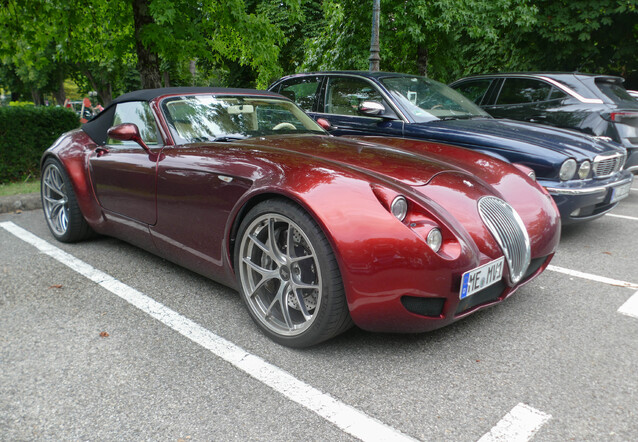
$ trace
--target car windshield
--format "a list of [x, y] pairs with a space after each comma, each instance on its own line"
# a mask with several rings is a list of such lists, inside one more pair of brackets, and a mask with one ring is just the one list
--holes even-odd
[[488, 114], [467, 98], [444, 84], [422, 77], [400, 76], [402, 77], [388, 77], [380, 80], [393, 97], [408, 111], [416, 122], [424, 122], [436, 120], [449, 119], [490, 118]]
[[195, 95], [166, 98], [161, 105], [168, 121], [179, 143], [229, 141], [251, 137], [279, 134], [305, 134], [309, 133], [326, 134], [323, 129], [294, 104], [288, 101], [275, 98], [265, 98], [234, 96]]

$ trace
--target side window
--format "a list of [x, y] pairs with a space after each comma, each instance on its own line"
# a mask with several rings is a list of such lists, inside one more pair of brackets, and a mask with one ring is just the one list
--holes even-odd
[[359, 110], [359, 105], [365, 101], [375, 101], [383, 104], [388, 109], [387, 105], [378, 91], [369, 83], [359, 78], [343, 77], [330, 77], [326, 92], [325, 112], [330, 114], [347, 115], [360, 115]]
[[315, 103], [316, 93], [321, 81], [320, 77], [313, 76], [290, 80], [280, 85], [279, 93], [290, 99], [294, 102], [306, 112], [312, 112]]
[[[159, 133], [151, 108], [147, 102], [125, 102], [116, 105], [116, 109], [114, 115], [113, 126], [125, 123], [133, 123], [138, 127], [141, 137], [147, 145], [158, 145]], [[137, 146], [137, 143], [130, 141], [121, 141], [108, 138], [106, 144], [113, 145], [133, 145]]]
[[555, 100], [562, 99], [566, 97], [568, 95], [556, 87], [554, 86], [553, 86], [550, 93], [548, 100]]
[[552, 86], [542, 81], [532, 79], [518, 78], [509, 78], [505, 80], [496, 104], [500, 105], [507, 104], [522, 104], [548, 100]]
[[464, 82], [454, 87], [456, 90], [477, 104], [481, 104], [483, 99], [493, 80], [489, 79], [483, 79], [479, 80], [476, 80]]

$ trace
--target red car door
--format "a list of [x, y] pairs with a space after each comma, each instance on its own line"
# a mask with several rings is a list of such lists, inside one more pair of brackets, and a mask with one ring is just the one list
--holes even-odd
[[106, 145], [96, 148], [89, 158], [91, 177], [95, 194], [100, 204], [105, 210], [142, 223], [152, 225], [156, 223], [157, 216], [156, 201], [156, 184], [157, 166], [163, 146], [152, 111], [147, 102], [124, 102], [117, 105], [114, 116], [113, 126], [124, 123], [133, 123], [137, 125], [143, 139], [150, 149], [150, 154], [134, 141], [121, 141], [108, 139]]

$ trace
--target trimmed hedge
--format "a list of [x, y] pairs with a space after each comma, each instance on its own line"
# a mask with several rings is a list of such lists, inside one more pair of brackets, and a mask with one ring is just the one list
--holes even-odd
[[33, 177], [38, 177], [40, 173], [39, 162], [43, 152], [63, 133], [79, 127], [79, 118], [72, 110], [59, 107], [0, 107], [0, 183], [14, 182], [25, 179], [29, 174]]

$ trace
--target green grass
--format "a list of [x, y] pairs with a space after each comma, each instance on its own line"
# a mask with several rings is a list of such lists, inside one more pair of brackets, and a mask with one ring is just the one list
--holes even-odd
[[30, 181], [14, 183], [0, 184], [0, 196], [5, 196], [31, 193], [35, 193], [40, 191], [40, 180], [28, 180]]

